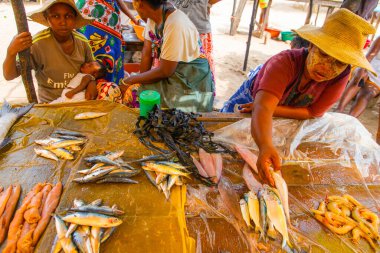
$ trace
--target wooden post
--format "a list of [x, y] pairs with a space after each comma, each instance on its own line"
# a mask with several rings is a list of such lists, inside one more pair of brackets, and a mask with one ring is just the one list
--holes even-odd
[[243, 71], [246, 71], [248, 59], [250, 46], [252, 35], [252, 31], [253, 31], [256, 18], [257, 10], [258, 10], [259, 0], [254, 0], [254, 3], [251, 17], [251, 21], [249, 29], [248, 39], [246, 49], [245, 57], [243, 67]]
[[238, 7], [236, 11], [232, 17], [231, 18], [231, 25], [230, 34], [231, 36], [235, 35], [240, 22], [241, 17], [245, 6], [247, 1], [248, 0], [240, 0], [239, 3]]
[[314, 4], [314, 0], [309, 0], [309, 8], [305, 22], [305, 26], [306, 24], [310, 24], [311, 16], [312, 16], [312, 12]]
[[[19, 53], [19, 59], [21, 66], [21, 74], [24, 86], [27, 96], [29, 103], [33, 102], [38, 103], [35, 89], [33, 84], [33, 80], [31, 72], [30, 61], [30, 49], [27, 49]], [[27, 32], [29, 31], [28, 26], [24, 5], [22, 0], [11, 0], [11, 2], [14, 14], [17, 27], [18, 33]]]
[[260, 38], [262, 38], [264, 34], [265, 29], [267, 28], [269, 16], [272, 0], [269, 0], [268, 3], [267, 8], [265, 8], [264, 13], [262, 24], [260, 28]]

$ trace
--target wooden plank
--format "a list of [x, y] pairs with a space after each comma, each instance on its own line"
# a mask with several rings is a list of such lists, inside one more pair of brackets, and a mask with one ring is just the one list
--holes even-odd
[[237, 30], [238, 27], [240, 22], [243, 11], [246, 4], [247, 0], [240, 0], [239, 3], [238, 7], [235, 13], [231, 18], [231, 26], [230, 35], [232, 36], [236, 34]]

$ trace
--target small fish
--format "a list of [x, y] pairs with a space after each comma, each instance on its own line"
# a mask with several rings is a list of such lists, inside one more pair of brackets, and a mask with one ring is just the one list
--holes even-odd
[[24, 115], [33, 107], [34, 103], [26, 105], [27, 106], [17, 108], [13, 108], [8, 102], [4, 100], [3, 106], [0, 110], [0, 127], [1, 125], [0, 132], [0, 150], [4, 147], [10, 143], [10, 139], [6, 137], [9, 131], [15, 122]]
[[161, 188], [164, 194], [166, 199], [169, 200], [170, 198], [170, 192], [167, 187], [167, 180], [166, 180], [159, 185]]
[[78, 226], [77, 224], [70, 224], [67, 231], [65, 235], [65, 237], [69, 238], [71, 234], [75, 231], [76, 231], [76, 230]]
[[34, 148], [35, 153], [40, 156], [53, 160], [58, 161], [58, 157], [53, 153], [50, 151], [40, 148]]
[[258, 232], [262, 233], [263, 232], [262, 228], [260, 224], [260, 208], [259, 201], [257, 195], [253, 192], [251, 191], [247, 193], [244, 196], [245, 199], [248, 204], [248, 208], [250, 216], [250, 217], [253, 221], [255, 225], [255, 231]]
[[58, 158], [61, 158], [67, 160], [73, 160], [74, 158], [74, 157], [70, 152], [63, 148], [58, 148], [56, 149], [52, 149], [48, 150], [55, 154]]
[[52, 137], [45, 139], [40, 139], [33, 141], [37, 144], [42, 146], [46, 146], [52, 143], [57, 142], [62, 140], [63, 139], [55, 138], [50, 138]]
[[262, 232], [260, 235], [259, 242], [262, 238], [263, 239], [265, 243], [266, 241], [267, 222], [267, 209], [265, 201], [263, 197], [264, 191], [264, 189], [259, 189], [257, 197], [258, 195], [260, 210], [260, 223], [262, 227]]
[[97, 112], [85, 112], [83, 113], [82, 113], [75, 115], [74, 119], [79, 120], [87, 119], [91, 119], [101, 117], [109, 113]]
[[85, 234], [79, 233], [78, 231], [74, 231], [73, 234], [73, 240], [75, 244], [81, 253], [82, 252], [87, 252], [86, 245], [86, 238]]
[[149, 161], [165, 161], [169, 160], [175, 156], [176, 152], [171, 152], [173, 153], [166, 154], [162, 154], [156, 155], [146, 156], [140, 159], [129, 161], [125, 162], [128, 163], [137, 163]]
[[93, 213], [85, 213], [77, 212], [75, 213], [69, 214], [62, 218], [65, 222], [74, 223], [79, 225], [90, 226], [105, 227], [103, 228], [114, 227], [120, 225], [123, 221], [119, 219], [118, 218], [101, 214]]
[[153, 177], [154, 172], [146, 170], [143, 170], [147, 177], [150, 183], [154, 186], [160, 191], [161, 191], [161, 188], [156, 184], [154, 176]]
[[110, 177], [112, 178], [104, 178], [97, 181], [96, 182], [97, 184], [106, 183], [124, 183], [137, 184], [140, 182], [127, 178], [114, 178]]
[[256, 163], [257, 163], [257, 156], [248, 149], [244, 147], [239, 145], [235, 145], [235, 149], [251, 168], [258, 174], [258, 171]]
[[124, 154], [124, 150], [118, 150], [120, 151], [110, 152], [106, 152], [106, 155], [105, 156], [110, 159], [113, 160], [115, 160], [119, 158]]
[[48, 149], [52, 149], [63, 148], [68, 146], [77, 145], [83, 144], [85, 142], [82, 140], [63, 140], [55, 142], [54, 142], [47, 145], [46, 148]]
[[78, 226], [78, 229], [75, 231], [78, 233], [84, 238], [85, 251], [82, 252], [84, 253], [93, 253], [92, 247], [90, 239], [90, 230], [88, 226]]
[[58, 235], [57, 237], [56, 235], [53, 243], [53, 246], [51, 250], [51, 253], [57, 253], [61, 252], [62, 248], [61, 243], [59, 241]]
[[165, 161], [160, 161], [155, 163], [159, 164], [163, 164], [177, 169], [185, 172], [188, 172], [186, 168], [187, 167], [185, 167], [182, 165], [178, 163], [171, 162]]
[[170, 177], [169, 175], [168, 181], [168, 185], [167, 187], [169, 191], [170, 191], [173, 185], [175, 185], [175, 183], [177, 180], [179, 176], [177, 175], [171, 175]]
[[136, 176], [136, 175], [140, 174], [141, 171], [132, 171], [132, 172], [120, 170], [117, 170], [113, 171], [106, 175], [105, 178], [109, 178], [111, 177], [115, 178], [119, 177], [117, 178], [127, 177], [127, 178]]
[[71, 145], [73, 146], [69, 146], [65, 147], [67, 150], [72, 151], [80, 151], [82, 148], [80, 146], [76, 145]]
[[101, 163], [109, 165], [118, 166], [116, 167], [120, 167], [122, 166], [118, 163], [112, 160], [106, 156], [100, 155], [97, 156], [87, 157], [84, 159], [85, 161], [93, 164], [96, 163]]
[[157, 164], [152, 162], [151, 162], [144, 163], [143, 168], [143, 169], [152, 170], [156, 172], [173, 175], [178, 175], [186, 177], [190, 179], [189, 173], [186, 173], [179, 170], [170, 166], [165, 165], [161, 164]]
[[89, 174], [93, 172], [99, 168], [105, 165], [104, 163], [98, 163], [94, 164], [90, 169], [88, 169], [77, 171], [77, 173], [81, 174], [85, 174], [85, 175]]
[[91, 229], [91, 235], [90, 239], [92, 247], [94, 253], [99, 253], [100, 247], [100, 240], [101, 242], [100, 233], [100, 227], [93, 226]]
[[271, 173], [275, 183], [275, 185], [279, 193], [279, 196], [281, 200], [287, 220], [287, 221], [290, 227], [291, 224], [290, 219], [289, 209], [288, 192], [288, 188], [286, 183], [282, 176], [278, 173], [271, 170]]
[[117, 215], [117, 216], [125, 214], [124, 213], [124, 211], [120, 210], [116, 209], [118, 208], [113, 208], [105, 206], [99, 207], [101, 206], [86, 205], [84, 206], [76, 207], [68, 209], [71, 211], [82, 212], [87, 212], [98, 213], [108, 215]]
[[248, 204], [247, 203], [245, 200], [246, 199], [240, 199], [240, 208], [243, 218], [243, 219], [248, 227], [249, 228], [253, 227], [252, 226], [250, 222], [250, 216], [248, 208]]
[[67, 230], [67, 228], [64, 222], [58, 215], [54, 214], [56, 228], [58, 239], [59, 237], [59, 241], [64, 251], [64, 252], [77, 253], [76, 247], [75, 246], [71, 239], [72, 238], [67, 238], [65, 237]]
[[58, 129], [54, 131], [53, 134], [66, 135], [80, 137], [86, 137], [86, 136], [78, 132], [66, 130], [58, 130]]
[[55, 133], [51, 134], [51, 138], [52, 137], [62, 140], [81, 140], [85, 142], [87, 139], [83, 137], [72, 136], [70, 135], [66, 135], [54, 134]]
[[155, 181], [157, 185], [161, 184], [165, 179], [166, 181], [169, 176], [168, 174], [161, 173], [157, 173], [157, 176]]
[[81, 178], [77, 178], [73, 179], [74, 182], [81, 183], [85, 183], [94, 182], [101, 178], [113, 170], [117, 169], [118, 168], [114, 166], [110, 166], [107, 168], [108, 167], [103, 167], [104, 169], [101, 168], [96, 171]]
[[101, 243], [105, 242], [112, 234], [116, 229], [116, 227], [112, 227], [110, 228], [102, 229], [100, 237], [101, 239]]

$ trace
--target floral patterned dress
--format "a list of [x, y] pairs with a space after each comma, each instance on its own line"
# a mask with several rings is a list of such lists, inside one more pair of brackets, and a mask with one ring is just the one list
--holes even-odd
[[105, 78], [108, 82], [113, 82], [117, 84], [121, 81], [124, 76], [123, 62], [124, 58], [122, 43], [121, 29], [120, 8], [115, 0], [77, 0], [76, 5], [83, 14], [95, 19], [95, 21], [90, 25], [80, 28], [79, 31], [85, 35], [89, 41], [90, 46], [95, 58], [107, 67], [108, 72]]

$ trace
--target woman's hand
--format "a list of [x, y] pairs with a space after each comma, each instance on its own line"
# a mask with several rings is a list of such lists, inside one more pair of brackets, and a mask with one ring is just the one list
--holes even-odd
[[23, 32], [15, 36], [8, 47], [8, 55], [14, 57], [20, 52], [32, 46], [32, 37], [30, 33], [28, 32]]
[[270, 172], [270, 165], [271, 167], [271, 164], [275, 171], [280, 170], [281, 163], [279, 154], [278, 153], [274, 146], [266, 146], [268, 147], [264, 147], [260, 148], [259, 153], [257, 164], [258, 172], [259, 172], [259, 176], [263, 181], [268, 183], [272, 186], [275, 186], [274, 180]]
[[240, 108], [242, 108], [238, 111], [241, 113], [251, 113], [254, 107], [254, 103], [252, 102], [250, 103], [240, 105]]

